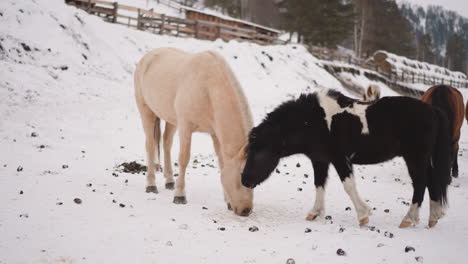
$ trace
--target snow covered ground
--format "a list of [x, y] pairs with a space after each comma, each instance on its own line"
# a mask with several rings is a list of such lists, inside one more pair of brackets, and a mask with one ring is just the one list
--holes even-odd
[[[255, 190], [254, 213], [246, 218], [237, 216], [227, 210], [223, 199], [216, 159], [209, 137], [198, 135], [193, 138], [192, 158], [187, 177], [187, 205], [172, 204], [173, 193], [163, 189], [162, 175], [158, 175], [159, 195], [145, 193], [145, 175], [117, 172], [115, 167], [125, 161], [144, 161], [144, 137], [133, 96], [133, 71], [136, 63], [144, 53], [156, 47], [171, 46], [190, 51], [215, 49], [225, 56], [239, 79], [248, 97], [256, 124], [278, 104], [303, 92], [312, 92], [322, 87], [336, 88], [346, 93], [341, 84], [322, 68], [320, 62], [299, 46], [274, 46], [268, 47], [236, 42], [211, 42], [154, 35], [103, 22], [98, 18], [55, 1], [38, 0], [30, 1], [5, 0], [0, 2], [0, 182], [0, 263], [285, 263], [290, 257], [299, 263], [464, 263], [468, 255], [466, 245], [468, 238], [467, 210], [468, 190], [468, 129], [463, 125], [459, 160], [461, 176], [453, 182], [449, 191], [450, 207], [445, 218], [433, 229], [426, 229], [428, 214], [427, 197], [421, 213], [420, 226], [402, 230], [397, 227], [408, 208], [412, 190], [406, 168], [400, 158], [379, 165], [355, 167], [360, 193], [375, 210], [367, 227], [359, 228], [351, 203], [332, 168], [326, 196], [327, 213], [331, 218], [308, 222], [304, 220], [315, 198], [311, 164], [299, 155], [284, 159], [278, 167], [279, 173]], [[336, 251], [341, 247], [347, 256], [337, 256]], [[412, 246], [416, 250], [405, 253], [405, 246]], [[172, 154], [176, 157], [178, 145], [176, 141]], [[256, 233], [248, 230], [253, 226], [260, 228]], [[73, 201], [77, 198], [81, 199], [80, 205]]]

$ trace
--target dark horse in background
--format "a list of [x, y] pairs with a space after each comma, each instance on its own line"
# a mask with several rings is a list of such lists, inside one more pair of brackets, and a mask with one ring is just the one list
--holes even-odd
[[450, 139], [447, 119], [442, 111], [418, 100], [407, 97], [385, 97], [373, 103], [363, 103], [332, 90], [325, 90], [317, 93], [302, 95], [297, 99], [286, 102], [267, 115], [261, 124], [252, 129], [246, 149], [247, 160], [242, 176], [242, 184], [252, 189], [268, 178], [281, 158], [295, 154], [303, 154], [311, 160], [314, 171], [314, 180], [316, 188], [316, 198], [314, 206], [308, 214], [307, 220], [313, 220], [318, 216], [324, 214], [324, 194], [330, 163], [334, 166], [343, 184], [345, 190], [354, 204], [361, 227], [367, 223], [372, 210], [361, 199], [356, 188], [352, 164], [374, 164], [383, 162], [402, 155], [406, 163], [413, 185], [412, 205], [399, 227], [407, 227], [419, 223], [419, 209], [422, 204], [426, 187], [428, 188], [430, 197], [430, 209], [429, 226], [433, 227], [444, 214], [443, 208], [447, 200], [447, 187], [451, 182], [450, 171]]
[[461, 93], [455, 88], [449, 86], [443, 85], [438, 85], [430, 88], [424, 93], [421, 99], [422, 101], [432, 105], [440, 108], [447, 115], [449, 123], [449, 129], [451, 137], [452, 149], [453, 153], [452, 170], [452, 177], [458, 177], [458, 154], [459, 146], [458, 142], [460, 138], [460, 130], [463, 123], [464, 111], [464, 106], [463, 97]]

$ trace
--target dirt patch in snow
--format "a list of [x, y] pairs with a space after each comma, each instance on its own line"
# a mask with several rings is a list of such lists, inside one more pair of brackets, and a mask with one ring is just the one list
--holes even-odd
[[130, 161], [132, 162], [124, 162], [121, 164], [117, 166], [117, 169], [122, 172], [135, 174], [136, 173], [146, 172], [147, 170], [147, 166], [141, 164], [135, 161]]

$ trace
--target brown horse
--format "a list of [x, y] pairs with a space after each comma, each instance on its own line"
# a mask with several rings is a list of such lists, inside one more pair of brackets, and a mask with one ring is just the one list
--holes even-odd
[[164, 175], [166, 179], [166, 189], [174, 189], [174, 183], [170, 154], [174, 133], [178, 128], [180, 141], [179, 162], [179, 176], [175, 185], [174, 204], [186, 204], [185, 184], [186, 168], [190, 158], [191, 138], [192, 132], [203, 132], [211, 135], [221, 171], [221, 180], [224, 190], [225, 200], [235, 213], [244, 216], [248, 216], [252, 209], [253, 191], [241, 185], [241, 172], [245, 163], [244, 147], [247, 143], [249, 132], [253, 126], [252, 116], [245, 96], [235, 76], [222, 56], [215, 52], [209, 51], [194, 54], [171, 48], [160, 48], [147, 53], [139, 62], [135, 71], [135, 97], [140, 112], [146, 139], [146, 146], [148, 167], [146, 191], [157, 193], [155, 178], [155, 170], [160, 169], [159, 158], [160, 120], [165, 120], [166, 124], [163, 137], [164, 159]]
[[439, 107], [442, 111], [446, 113], [449, 121], [449, 127], [452, 138], [453, 151], [452, 154], [453, 159], [452, 168], [452, 177], [458, 177], [458, 152], [459, 146], [458, 142], [460, 138], [460, 130], [463, 122], [464, 108], [463, 97], [461, 93], [455, 88], [445, 85], [437, 85], [428, 89], [422, 96], [421, 100], [429, 104]]

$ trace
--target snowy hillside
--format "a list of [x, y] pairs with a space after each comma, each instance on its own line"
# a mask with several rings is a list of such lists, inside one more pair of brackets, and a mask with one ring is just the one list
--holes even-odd
[[[225, 57], [237, 76], [249, 100], [256, 124], [276, 105], [303, 92], [312, 92], [324, 87], [337, 89], [349, 94], [334, 77], [324, 70], [320, 62], [301, 46], [262, 46], [246, 43], [216, 41], [212, 42], [155, 35], [108, 23], [59, 1], [37, 0], [28, 1], [2, 0], [0, 6], [0, 175], [0, 264], [13, 263], [285, 263], [290, 257], [297, 263], [459, 263], [468, 257], [465, 247], [468, 235], [466, 202], [468, 198], [468, 132], [464, 124], [460, 149], [460, 178], [455, 180], [449, 190], [450, 207], [445, 218], [433, 229], [427, 229], [428, 207], [426, 196], [419, 227], [402, 230], [397, 227], [407, 210], [411, 195], [411, 184], [403, 163], [399, 158], [381, 165], [355, 167], [360, 193], [375, 210], [367, 227], [359, 228], [351, 202], [332, 168], [326, 196], [328, 217], [310, 223], [304, 220], [313, 204], [314, 190], [311, 164], [303, 156], [293, 156], [282, 161], [276, 174], [267, 182], [255, 190], [254, 213], [246, 218], [237, 216], [227, 210], [223, 198], [216, 158], [209, 138], [203, 135], [193, 136], [192, 157], [187, 176], [187, 205], [172, 204], [173, 192], [162, 188], [162, 174], [157, 175], [160, 194], [145, 194], [145, 175], [120, 172], [116, 167], [123, 162], [136, 161], [142, 163], [145, 156], [143, 132], [133, 96], [133, 71], [137, 62], [145, 52], [157, 47], [170, 46], [192, 51], [215, 49]], [[346, 257], [335, 254], [340, 247], [346, 252]], [[176, 141], [172, 152], [176, 161], [178, 145]], [[405, 252], [405, 246], [414, 247], [415, 251]], [[253, 226], [259, 227], [257, 232], [248, 231]]]
[[468, 18], [463, 17], [456, 12], [444, 9], [443, 7], [430, 5], [428, 7], [424, 7], [411, 3], [411, 1], [399, 1], [400, 7], [403, 14], [411, 23], [414, 30], [418, 35], [423, 34], [429, 34], [431, 38], [434, 47], [438, 54], [445, 55], [447, 41], [453, 33], [460, 34], [465, 41], [465, 48], [468, 44]]

